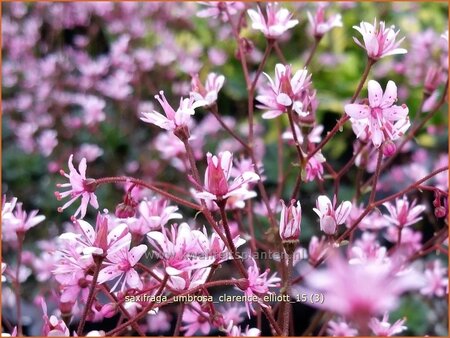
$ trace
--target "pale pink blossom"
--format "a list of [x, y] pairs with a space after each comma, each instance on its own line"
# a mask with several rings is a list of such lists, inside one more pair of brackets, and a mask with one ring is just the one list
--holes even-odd
[[412, 270], [404, 271], [397, 273], [390, 264], [383, 264], [372, 262], [365, 264], [351, 265], [336, 253], [328, 258], [327, 268], [322, 270], [315, 270], [305, 276], [306, 283], [315, 292], [324, 293], [324, 304], [314, 304], [318, 307], [329, 310], [355, 322], [359, 326], [365, 326], [370, 318], [391, 310], [398, 306], [400, 295], [407, 291], [417, 289], [423, 286], [424, 281], [420, 274]]
[[242, 328], [239, 326], [235, 325], [233, 321], [230, 321], [226, 329], [226, 332], [228, 336], [235, 337], [256, 337], [261, 335], [261, 330], [257, 328], [250, 328], [247, 324], [247, 326], [244, 332], [242, 332]]
[[404, 195], [403, 198], [397, 198], [395, 201], [395, 205], [388, 202], [383, 203], [390, 215], [385, 215], [385, 218], [393, 225], [401, 228], [412, 225], [420, 221], [423, 218], [419, 215], [426, 209], [425, 205], [416, 205], [416, 201], [414, 200], [410, 203], [406, 195]]
[[208, 312], [203, 311], [199, 303], [197, 302], [191, 302], [188, 307], [184, 310], [182, 319], [183, 325], [180, 329], [187, 332], [183, 332], [185, 336], [191, 336], [200, 331], [204, 335], [208, 335], [211, 330], [210, 316]]
[[336, 27], [342, 27], [342, 18], [340, 14], [336, 14], [332, 16], [326, 21], [325, 14], [325, 10], [326, 6], [323, 4], [319, 4], [314, 16], [308, 11], [307, 13], [308, 19], [312, 28], [312, 33], [315, 38], [322, 38], [327, 32]]
[[354, 328], [349, 325], [346, 321], [342, 320], [338, 321], [332, 321], [334, 320], [330, 321], [328, 325], [327, 332], [330, 336], [337, 337], [351, 337], [356, 336], [358, 335], [358, 331]]
[[312, 237], [309, 243], [308, 250], [308, 257], [310, 264], [314, 265], [324, 258], [326, 254], [331, 247], [331, 245], [326, 241], [325, 237], [323, 237], [319, 240], [317, 236], [312, 236]]
[[368, 87], [369, 105], [365, 104], [347, 104], [344, 111], [351, 117], [351, 121], [356, 120], [360, 120], [364, 123], [360, 127], [360, 133], [356, 135], [359, 138], [362, 132], [366, 132], [377, 149], [385, 140], [397, 140], [409, 128], [410, 124], [408, 116], [409, 108], [404, 104], [400, 106], [394, 105], [397, 99], [397, 87], [393, 81], [389, 81], [387, 85], [384, 93], [379, 83], [373, 80], [369, 80]]
[[126, 224], [122, 223], [116, 225], [110, 229], [108, 225], [109, 221], [106, 215], [97, 214], [96, 225], [95, 229], [87, 222], [83, 220], [75, 220], [74, 223], [78, 228], [80, 234], [68, 232], [64, 233], [59, 237], [65, 240], [74, 241], [78, 242], [81, 246], [81, 252], [85, 255], [102, 255], [113, 254], [125, 247], [128, 246], [131, 241], [131, 235]]
[[353, 37], [356, 44], [366, 50], [368, 57], [374, 60], [377, 60], [388, 55], [403, 54], [407, 53], [407, 50], [403, 48], [398, 48], [405, 38], [404, 37], [397, 41], [396, 40], [399, 31], [395, 32], [395, 25], [388, 28], [385, 27], [385, 23], [381, 20], [378, 26], [375, 18], [373, 25], [367, 22], [361, 22], [359, 26], [353, 26], [354, 29], [361, 33], [363, 40], [363, 44], [357, 38]]
[[301, 228], [302, 212], [301, 205], [299, 201], [292, 200], [287, 208], [283, 200], [281, 200], [282, 208], [280, 217], [279, 232], [282, 241], [298, 241], [299, 239]]
[[62, 192], [54, 192], [58, 200], [69, 196], [72, 198], [57, 210], [61, 212], [72, 204], [81, 196], [81, 204], [72, 217], [77, 217], [77, 215], [81, 213], [80, 218], [84, 218], [86, 214], [88, 203], [96, 209], [99, 207], [96, 195], [95, 194], [96, 185], [93, 179], [86, 179], [86, 171], [87, 167], [85, 157], [81, 160], [77, 171], [73, 165], [73, 154], [71, 154], [69, 158], [68, 165], [70, 170], [69, 174], [65, 173], [62, 169], [59, 173], [69, 179], [70, 183], [57, 184], [57, 188], [68, 188], [70, 189]]
[[[298, 124], [294, 124], [294, 128], [296, 133], [297, 139], [300, 144], [304, 144], [306, 141], [311, 144], [316, 143], [320, 143], [321, 139], [321, 135], [324, 129], [323, 125], [318, 125], [314, 126], [310, 132], [306, 135], [304, 136], [302, 131]], [[282, 138], [283, 140], [287, 140], [293, 143], [294, 140], [292, 132], [290, 128], [282, 134]]]
[[305, 176], [305, 180], [309, 182], [314, 181], [317, 177], [321, 182], [323, 179], [323, 163], [327, 161], [326, 160], [320, 150], [314, 154], [314, 156], [309, 159], [306, 165], [305, 170], [306, 174]]
[[244, 8], [245, 8], [245, 4], [241, 2], [233, 1], [211, 1], [207, 2], [197, 2], [206, 7], [202, 9], [197, 12], [197, 16], [203, 18], [211, 17], [216, 19], [220, 17], [222, 21], [227, 22], [228, 20], [228, 15], [234, 15]]
[[39, 298], [43, 313], [43, 321], [44, 321], [42, 329], [42, 336], [70, 336], [69, 329], [65, 323], [62, 319], [58, 319], [56, 316], [52, 315], [48, 318], [47, 310], [47, 306], [44, 299], [41, 297]]
[[228, 183], [230, 177], [233, 164], [233, 159], [232, 155], [229, 151], [225, 151], [216, 156], [209, 153], [207, 155], [207, 168], [205, 172], [205, 181], [203, 191], [197, 192], [194, 195], [198, 198], [217, 201], [226, 199], [233, 196], [248, 195], [248, 191], [247, 187], [248, 183], [259, 181], [260, 177], [253, 171], [245, 171], [239, 176], [235, 178], [231, 184]]
[[113, 253], [108, 254], [104, 263], [106, 266], [99, 272], [98, 283], [101, 284], [114, 279], [119, 278], [111, 290], [115, 290], [120, 283], [122, 282], [121, 291], [124, 291], [126, 286], [136, 289], [141, 289], [143, 285], [139, 275], [134, 267], [139, 261], [147, 250], [147, 246], [143, 244], [137, 246], [130, 249], [130, 242], [120, 250]]
[[376, 234], [368, 232], [364, 232], [361, 237], [361, 238], [355, 241], [353, 246], [351, 246], [349, 254], [349, 264], [364, 264], [369, 263], [373, 261], [381, 263], [387, 263], [389, 260], [386, 247], [380, 245], [380, 244], [376, 239]]
[[[2, 214], [2, 233], [4, 241], [16, 240], [17, 236], [26, 232], [33, 227], [44, 221], [47, 218], [43, 215], [38, 215], [39, 210], [33, 210], [28, 213], [22, 208], [22, 203], [14, 203], [17, 201], [13, 198], [12, 205], [6, 205], [5, 210], [13, 208], [12, 212], [10, 211], [5, 212], [5, 220]], [[3, 215], [3, 209], [2, 212]]]
[[175, 224], [171, 226], [170, 230], [162, 227], [161, 231], [152, 231], [147, 234], [148, 240], [161, 260], [163, 261], [166, 273], [172, 276], [182, 275], [185, 272], [208, 267], [217, 259], [212, 255], [203, 255], [200, 243], [204, 243], [208, 241], [207, 237], [200, 231], [191, 229], [187, 223], [182, 223], [178, 225]]
[[434, 296], [438, 297], [442, 297], [448, 294], [448, 285], [449, 283], [447, 269], [444, 265], [443, 267], [440, 260], [437, 259], [428, 264], [424, 274], [425, 276], [426, 282], [424, 287], [420, 289], [420, 293], [429, 297], [433, 297]]
[[57, 133], [55, 130], [49, 129], [48, 130], [44, 130], [40, 135], [37, 140], [38, 145], [41, 153], [46, 157], [50, 156], [54, 149], [58, 144]]
[[83, 143], [80, 147], [78, 152], [76, 153], [75, 158], [79, 160], [83, 160], [81, 159], [85, 157], [87, 162], [91, 162], [95, 161], [98, 157], [102, 156], [104, 152], [99, 146], [95, 144]]
[[247, 12], [252, 22], [252, 28], [256, 30], [260, 30], [264, 34], [266, 38], [271, 39], [276, 39], [278, 38], [289, 29], [290, 29], [297, 25], [299, 21], [291, 19], [292, 15], [287, 8], [279, 8], [278, 3], [268, 3], [266, 6], [266, 17], [262, 12], [258, 5], [258, 12], [253, 9], [248, 9]]
[[299, 116], [306, 116], [310, 113], [307, 111], [307, 107], [304, 103], [307, 88], [310, 84], [311, 73], [309, 76], [306, 69], [299, 70], [292, 76], [291, 65], [286, 66], [282, 64], [277, 64], [275, 67], [275, 79], [273, 80], [268, 74], [264, 73], [269, 82], [270, 87], [264, 94], [256, 96], [256, 100], [261, 103], [256, 107], [267, 111], [261, 116], [265, 119], [271, 119], [281, 115], [291, 109], [296, 112]]
[[[247, 299], [250, 299], [257, 295], [258, 299], [258, 303], [262, 306], [267, 306], [262, 301], [261, 297], [269, 293], [270, 293], [269, 288], [272, 287], [279, 287], [281, 279], [277, 277], [275, 272], [271, 277], [267, 277], [271, 269], [268, 268], [261, 274], [258, 266], [252, 256], [249, 261], [250, 261], [250, 265], [247, 269], [248, 275], [247, 280], [239, 285], [238, 286], [244, 293]], [[251, 301], [246, 301], [245, 304], [248, 316], [250, 319], [250, 311], [254, 314], [256, 313]]]
[[383, 316], [382, 321], [377, 318], [372, 318], [368, 325], [371, 330], [375, 336], [393, 336], [402, 332], [408, 328], [404, 324], [407, 318], [399, 319], [395, 323], [391, 324], [389, 322], [389, 315], [387, 311]]
[[144, 223], [144, 227], [148, 230], [141, 234], [145, 234], [152, 230], [158, 229], [166, 225], [169, 220], [176, 219], [181, 219], [182, 215], [177, 212], [179, 207], [175, 206], [170, 206], [168, 201], [165, 199], [159, 199], [154, 197], [150, 200], [145, 200], [140, 203], [138, 208], [140, 217], [140, 221]]
[[201, 83], [198, 74], [192, 76], [191, 84], [192, 88], [190, 95], [194, 97], [194, 100], [202, 102], [207, 106], [211, 105], [217, 101], [219, 91], [223, 86], [225, 79], [224, 75], [219, 75], [215, 73], [209, 73], [206, 80], [205, 86]]
[[317, 198], [316, 203], [316, 208], [313, 208], [313, 211], [319, 216], [320, 220], [320, 229], [329, 235], [333, 235], [337, 231], [337, 226], [343, 224], [346, 220], [350, 213], [352, 208], [352, 203], [349, 201], [344, 201], [336, 208], [337, 201], [335, 195], [332, 203], [328, 197], [324, 195], [322, 195]]
[[164, 110], [165, 116], [156, 111], [150, 112], [143, 112], [142, 115], [141, 120], [147, 123], [153, 124], [165, 130], [173, 131], [180, 127], [188, 127], [190, 122], [191, 116], [195, 114], [195, 109], [205, 104], [205, 102], [201, 100], [195, 102], [193, 97], [183, 99], [181, 97], [179, 108], [175, 111], [164, 96], [164, 92], [160, 91], [159, 95], [155, 95], [155, 97], [159, 102]]

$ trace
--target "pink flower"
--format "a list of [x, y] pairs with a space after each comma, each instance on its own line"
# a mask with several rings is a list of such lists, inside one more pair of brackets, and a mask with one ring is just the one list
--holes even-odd
[[204, 335], [208, 335], [211, 330], [210, 317], [208, 312], [202, 311], [199, 302], [193, 302], [187, 307], [183, 313], [182, 320], [184, 324], [180, 329], [187, 332], [184, 333], [185, 336], [193, 336], [196, 332], [200, 331]]
[[206, 82], [205, 86], [203, 86], [199, 79], [198, 74], [194, 75], [191, 82], [192, 90], [190, 94], [193, 96], [195, 101], [203, 102], [206, 106], [210, 106], [216, 101], [218, 97], [218, 93], [223, 86], [225, 79], [224, 75], [220, 75], [213, 73], [209, 73]]
[[352, 207], [352, 203], [349, 201], [343, 201], [336, 209], [336, 195], [333, 199], [333, 204], [330, 200], [326, 195], [322, 195], [317, 198], [316, 204], [316, 208], [313, 208], [313, 211], [319, 216], [320, 220], [320, 229], [329, 235], [333, 235], [336, 231], [337, 225], [341, 225], [345, 222], [351, 211]]
[[351, 248], [349, 254], [349, 264], [364, 264], [369, 263], [373, 261], [380, 263], [386, 263], [390, 260], [387, 256], [387, 251], [386, 247], [380, 245], [376, 239], [376, 235], [372, 233], [368, 232], [364, 232], [361, 237], [361, 239], [356, 240], [354, 244]]
[[155, 98], [158, 100], [162, 107], [166, 116], [161, 114], [156, 111], [150, 112], [143, 112], [142, 115], [141, 120], [147, 123], [153, 124], [158, 126], [163, 129], [167, 130], [172, 131], [179, 127], [188, 127], [189, 121], [190, 123], [191, 116], [195, 114], [195, 109], [205, 104], [205, 102], [200, 100], [195, 102], [193, 97], [183, 99], [181, 97], [179, 107], [176, 112], [170, 105], [164, 95], [164, 91], [160, 91], [160, 95], [155, 95]]
[[69, 174], [65, 173], [62, 169], [59, 173], [69, 179], [70, 183], [57, 184], [57, 188], [71, 188], [63, 192], [55, 192], [55, 197], [59, 200], [68, 196], [72, 198], [57, 210], [60, 212], [68, 207], [80, 197], [81, 197], [81, 204], [72, 217], [76, 217], [81, 212], [80, 219], [85, 217], [88, 203], [96, 209], [99, 207], [96, 195], [94, 194], [96, 187], [95, 180], [91, 179], [86, 179], [86, 171], [87, 167], [85, 157], [80, 162], [78, 172], [73, 165], [73, 154], [71, 154], [69, 158], [68, 165], [70, 170]]
[[322, 4], [319, 4], [316, 12], [314, 16], [308, 11], [307, 13], [309, 21], [312, 27], [313, 35], [316, 38], [321, 38], [329, 31], [335, 27], [342, 27], [342, 18], [340, 14], [334, 15], [327, 20], [325, 18], [325, 10], [326, 6]]
[[324, 258], [327, 251], [331, 248], [330, 244], [326, 241], [325, 237], [323, 237], [319, 240], [317, 236], [312, 236], [308, 248], [308, 255], [310, 264], [314, 265], [318, 263], [320, 260]]
[[[281, 279], [274, 274], [268, 278], [268, 275], [271, 269], [267, 269], [264, 273], [260, 274], [260, 270], [252, 256], [250, 260], [251, 264], [247, 269], [248, 275], [247, 281], [238, 287], [243, 290], [245, 295], [247, 299], [251, 299], [254, 295], [258, 297], [258, 303], [262, 306], [267, 306], [261, 301], [261, 297], [269, 293], [269, 287], [279, 287]], [[254, 315], [255, 311], [251, 301], [246, 301], [246, 308], [249, 319], [250, 317], [250, 310]]]
[[269, 119], [274, 118], [282, 114], [292, 107], [292, 108], [299, 116], [305, 116], [309, 114], [306, 106], [303, 102], [305, 98], [307, 88], [310, 84], [311, 75], [308, 74], [306, 69], [298, 70], [291, 79], [291, 66], [286, 66], [282, 64], [277, 64], [275, 67], [275, 80], [273, 81], [269, 75], [265, 73], [264, 74], [269, 81], [270, 87], [265, 94], [256, 96], [256, 100], [262, 104], [256, 106], [261, 109], [268, 110], [261, 116], [265, 119]]
[[148, 230], [141, 234], [145, 234], [151, 230], [155, 230], [162, 227], [166, 225], [169, 220], [176, 219], [181, 219], [182, 215], [177, 212], [179, 207], [175, 206], [170, 206], [166, 199], [158, 199], [155, 197], [150, 200], [144, 200], [139, 204], [140, 222], [144, 224], [144, 228]]
[[341, 321], [331, 321], [329, 322], [327, 332], [330, 336], [337, 337], [341, 336], [350, 337], [356, 336], [358, 333], [358, 331], [352, 327], [346, 322], [343, 320], [339, 320]]
[[127, 225], [123, 223], [115, 226], [110, 230], [108, 228], [108, 218], [98, 213], [95, 230], [88, 222], [81, 220], [75, 220], [74, 224], [79, 227], [81, 234], [77, 234], [68, 232], [61, 235], [60, 238], [77, 242], [81, 245], [83, 254], [89, 256], [94, 254], [97, 255], [104, 255], [113, 254], [125, 247], [128, 246], [131, 241], [131, 234], [129, 233]]
[[397, 140], [409, 128], [410, 124], [408, 116], [409, 108], [404, 104], [401, 106], [393, 105], [397, 98], [397, 87], [393, 81], [389, 81], [384, 94], [379, 83], [373, 80], [369, 80], [368, 87], [369, 105], [365, 104], [346, 104], [345, 111], [352, 119], [361, 120], [365, 129], [360, 128], [360, 133], [357, 135], [358, 139], [363, 131], [368, 132], [368, 137], [372, 139], [373, 144], [378, 148], [384, 140]]
[[369, 327], [372, 331], [375, 336], [393, 336], [407, 329], [407, 327], [403, 325], [407, 318], [400, 319], [402, 320], [397, 320], [393, 325], [388, 322], [389, 318], [389, 314], [386, 312], [383, 316], [381, 321], [377, 318], [372, 318], [369, 323]]
[[105, 263], [106, 266], [100, 271], [98, 279], [99, 284], [101, 284], [119, 277], [112, 289], [113, 291], [122, 282], [121, 292], [125, 290], [125, 286], [136, 289], [142, 289], [142, 282], [137, 272], [134, 267], [138, 262], [147, 250], [147, 246], [143, 244], [137, 246], [130, 249], [130, 241], [127, 246], [116, 252], [107, 255]]
[[248, 192], [247, 187], [247, 183], [256, 182], [261, 178], [253, 171], [246, 171], [234, 179], [232, 183], [228, 184], [231, 173], [233, 162], [232, 154], [228, 151], [220, 152], [218, 156], [214, 156], [210, 153], [207, 154], [207, 168], [205, 172], [205, 182], [203, 191], [194, 193], [197, 198], [217, 201], [226, 199], [233, 196], [247, 195]]
[[415, 200], [410, 204], [405, 194], [402, 199], [397, 198], [394, 206], [390, 202], [386, 202], [383, 204], [387, 209], [390, 215], [384, 217], [393, 225], [402, 228], [416, 223], [422, 219], [419, 215], [426, 209], [425, 205], [417, 205]]
[[392, 265], [373, 262], [357, 265], [350, 265], [338, 254], [330, 255], [328, 260], [327, 269], [314, 271], [306, 275], [306, 283], [315, 292], [323, 293], [324, 302], [315, 306], [329, 310], [355, 322], [359, 326], [366, 326], [370, 318], [394, 309], [398, 304], [398, 298], [404, 292], [420, 288], [424, 282], [420, 275], [413, 270], [403, 271], [396, 273]]
[[283, 200], [281, 200], [282, 207], [280, 219], [279, 232], [282, 241], [298, 241], [300, 235], [302, 214], [301, 205], [299, 201], [295, 202], [295, 200], [291, 200], [289, 207], [286, 206]]
[[43, 313], [43, 318], [42, 316], [44, 322], [42, 330], [42, 336], [70, 336], [69, 328], [68, 328], [63, 320], [57, 318], [56, 316], [52, 315], [48, 318], [47, 310], [47, 306], [44, 299], [41, 296], [40, 301]]
[[266, 38], [271, 39], [276, 39], [280, 37], [284, 32], [298, 24], [299, 20], [291, 20], [292, 15], [287, 9], [283, 8], [279, 8], [278, 3], [268, 3], [266, 7], [266, 16], [262, 13], [260, 7], [258, 7], [258, 12], [252, 9], [247, 10], [248, 15], [252, 21], [252, 28], [256, 30], [260, 30], [264, 34]]
[[385, 23], [381, 21], [378, 26], [375, 18], [373, 25], [367, 22], [361, 22], [359, 27], [357, 26], [352, 26], [362, 35], [364, 44], [354, 37], [353, 38], [357, 45], [358, 45], [366, 50], [369, 58], [376, 60], [389, 55], [402, 54], [407, 53], [407, 50], [402, 48], [397, 48], [405, 38], [401, 38], [398, 42], [395, 41], [399, 31], [395, 32], [395, 26], [391, 26], [390, 28], [385, 28]]
[[247, 326], [244, 332], [242, 332], [242, 328], [239, 326], [235, 325], [233, 321], [230, 321], [226, 329], [226, 332], [228, 336], [235, 337], [256, 337], [261, 335], [261, 331], [257, 328], [250, 328], [247, 324]]
[[204, 243], [208, 242], [207, 237], [200, 231], [191, 229], [187, 223], [183, 223], [179, 225], [172, 225], [170, 231], [164, 227], [159, 231], [152, 231], [147, 234], [147, 238], [161, 260], [163, 261], [166, 273], [172, 276], [182, 275], [185, 272], [208, 267], [217, 259], [212, 255], [204, 255], [202, 248], [200, 243]]
[[311, 157], [307, 163], [305, 168], [306, 172], [305, 180], [310, 182], [315, 180], [317, 177], [321, 182], [323, 179], [323, 167], [322, 163], [326, 162], [325, 158], [322, 154], [320, 150], [319, 151], [315, 153], [313, 157]]
[[4, 198], [2, 212], [2, 229], [3, 241], [16, 241], [18, 235], [23, 234], [33, 227], [44, 221], [46, 217], [42, 215], [38, 215], [38, 210], [33, 210], [28, 213], [22, 209], [22, 203], [16, 203], [18, 198], [13, 198], [10, 202], [6, 202], [5, 196]]
[[228, 19], [227, 10], [230, 15], [233, 15], [246, 6], [242, 2], [230, 1], [211, 1], [209, 2], [197, 2], [207, 7], [202, 9], [197, 12], [197, 16], [203, 18], [209, 17], [216, 18], [220, 17], [222, 21], [226, 22]]
[[425, 271], [425, 277], [426, 281], [425, 286], [421, 288], [420, 293], [429, 297], [434, 297], [432, 296], [441, 297], [448, 293], [448, 279], [447, 268], [442, 266], [441, 261], [436, 259], [428, 265], [427, 269]]
[[42, 154], [46, 157], [50, 156], [54, 149], [57, 145], [58, 144], [57, 133], [56, 131], [51, 129], [47, 129], [42, 132], [38, 138], [37, 142], [39, 146], [39, 148]]

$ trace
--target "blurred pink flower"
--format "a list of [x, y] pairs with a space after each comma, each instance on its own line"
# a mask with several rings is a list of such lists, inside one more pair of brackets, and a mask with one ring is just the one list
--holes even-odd
[[86, 179], [86, 171], [87, 167], [85, 158], [82, 159], [79, 164], [78, 173], [73, 164], [73, 154], [71, 154], [69, 158], [68, 165], [70, 170], [69, 175], [62, 170], [60, 171], [61, 175], [69, 179], [70, 183], [57, 184], [57, 188], [69, 188], [71, 189], [61, 192], [55, 192], [55, 197], [59, 200], [68, 196], [72, 198], [57, 210], [60, 212], [68, 207], [80, 197], [82, 198], [80, 206], [73, 215], [74, 219], [81, 212], [80, 219], [85, 217], [88, 203], [96, 209], [99, 207], [96, 195], [95, 194], [96, 185], [94, 179]]
[[309, 243], [308, 250], [308, 257], [310, 264], [314, 265], [318, 263], [321, 259], [325, 257], [326, 252], [331, 248], [331, 245], [326, 241], [325, 237], [323, 237], [319, 240], [317, 236], [312, 236], [312, 237]]
[[286, 206], [283, 200], [281, 200], [282, 208], [280, 217], [279, 232], [282, 241], [298, 241], [300, 236], [301, 228], [302, 212], [301, 205], [299, 201], [292, 200], [289, 205], [289, 207]]
[[[16, 241], [17, 237], [21, 234], [23, 234], [33, 227], [44, 221], [47, 218], [43, 215], [38, 215], [39, 210], [33, 210], [28, 213], [22, 209], [22, 203], [16, 203], [17, 199], [13, 198], [11, 202], [4, 204], [4, 209], [2, 209], [2, 229], [3, 241]], [[3, 213], [5, 217], [3, 219]]]
[[195, 101], [204, 102], [206, 106], [210, 106], [216, 101], [218, 97], [218, 93], [223, 86], [225, 79], [224, 75], [219, 75], [215, 73], [209, 73], [204, 87], [202, 83], [201, 84], [198, 74], [193, 75], [191, 83], [192, 89], [190, 95], [193, 96]]
[[417, 205], [415, 200], [410, 203], [406, 195], [404, 195], [403, 198], [397, 198], [394, 205], [389, 202], [382, 203], [387, 209], [389, 213], [389, 216], [385, 215], [385, 218], [393, 225], [401, 228], [412, 225], [416, 223], [423, 218], [419, 215], [426, 209], [425, 205]]
[[442, 297], [448, 293], [448, 286], [449, 282], [448, 277], [447, 268], [442, 265], [440, 260], [437, 259], [428, 264], [424, 274], [425, 276], [426, 282], [424, 287], [420, 289], [420, 293], [429, 297], [433, 297], [434, 296], [438, 297]]
[[240, 176], [236, 177], [230, 185], [227, 183], [230, 177], [233, 164], [233, 159], [232, 155], [229, 151], [225, 151], [214, 157], [211, 153], [207, 153], [207, 168], [205, 172], [205, 182], [203, 190], [194, 194], [198, 198], [217, 201], [226, 199], [233, 196], [247, 195], [248, 191], [246, 187], [248, 183], [259, 181], [260, 177], [253, 171], [245, 171]]
[[350, 326], [347, 322], [343, 320], [338, 320], [340, 321], [330, 321], [328, 325], [327, 332], [330, 336], [337, 337], [352, 337], [358, 335], [358, 331], [354, 328]]
[[389, 314], [386, 312], [383, 316], [382, 321], [377, 318], [372, 318], [369, 323], [369, 327], [372, 331], [375, 336], [393, 336], [397, 334], [402, 332], [408, 328], [403, 325], [407, 319], [405, 318], [398, 320], [393, 324], [388, 323], [389, 318]]
[[268, 3], [266, 6], [266, 17], [262, 12], [258, 5], [258, 13], [253, 9], [248, 9], [247, 12], [252, 22], [252, 28], [256, 30], [260, 30], [264, 34], [266, 38], [271, 39], [276, 39], [280, 37], [284, 32], [298, 24], [298, 20], [291, 20], [292, 14], [285, 8], [279, 8], [278, 3]]
[[315, 38], [321, 38], [329, 31], [335, 27], [342, 27], [342, 18], [340, 14], [336, 14], [332, 16], [327, 20], [325, 18], [325, 11], [326, 5], [322, 4], [319, 4], [316, 12], [314, 16], [308, 11], [307, 13], [308, 19], [312, 27], [312, 33]]
[[40, 303], [42, 308], [43, 314], [43, 319], [44, 323], [42, 329], [42, 336], [70, 336], [69, 328], [67, 327], [65, 323], [62, 319], [58, 319], [56, 316], [52, 315], [48, 318], [47, 310], [47, 306], [43, 297], [40, 297]]
[[216, 19], [220, 17], [222, 21], [227, 22], [228, 18], [227, 11], [231, 16], [235, 14], [240, 10], [245, 9], [245, 4], [241, 2], [233, 1], [211, 1], [207, 2], [197, 2], [207, 8], [202, 9], [197, 12], [197, 16], [202, 18], [211, 17]]
[[384, 22], [381, 20], [378, 27], [377, 23], [375, 18], [373, 25], [367, 22], [361, 22], [359, 26], [353, 26], [354, 29], [358, 31], [362, 35], [364, 44], [361, 43], [357, 38], [353, 37], [355, 43], [367, 51], [368, 57], [374, 60], [377, 60], [388, 55], [403, 54], [407, 53], [407, 50], [402, 48], [398, 48], [405, 38], [401, 38], [398, 42], [395, 41], [399, 31], [395, 32], [395, 26], [391, 26], [390, 28], [386, 28]]
[[143, 225], [146, 231], [142, 233], [143, 235], [149, 232], [149, 231], [156, 230], [166, 225], [169, 220], [176, 219], [181, 219], [182, 215], [177, 212], [179, 207], [175, 206], [170, 206], [168, 201], [165, 199], [159, 199], [154, 197], [150, 200], [145, 200], [140, 203], [138, 208], [140, 216], [140, 221]]
[[324, 195], [320, 195], [317, 199], [316, 204], [316, 208], [313, 208], [313, 211], [319, 216], [320, 220], [320, 229], [329, 235], [333, 235], [337, 229], [337, 225], [341, 225], [345, 222], [351, 211], [352, 207], [352, 203], [349, 201], [344, 201], [336, 208], [337, 201], [335, 195], [332, 204], [328, 197]]
[[310, 84], [311, 75], [308, 74], [306, 69], [298, 70], [291, 79], [292, 72], [290, 65], [286, 66], [282, 64], [277, 64], [275, 67], [275, 80], [273, 81], [269, 75], [265, 73], [264, 74], [269, 81], [270, 87], [263, 95], [258, 95], [255, 99], [262, 104], [256, 105], [259, 109], [269, 110], [261, 116], [265, 119], [270, 119], [279, 116], [285, 112], [291, 107], [300, 116], [305, 116], [309, 114], [306, 107], [303, 102], [305, 94], [305, 90]]
[[51, 129], [47, 129], [42, 132], [38, 138], [37, 141], [39, 148], [42, 154], [46, 157], [50, 156], [54, 149], [58, 144], [57, 133], [56, 131]]
[[256, 337], [261, 335], [261, 330], [257, 328], [250, 328], [247, 324], [247, 326], [244, 332], [242, 332], [242, 328], [240, 326], [236, 325], [235, 325], [233, 321], [230, 321], [226, 329], [226, 332], [228, 336], [235, 337]]
[[324, 299], [323, 304], [316, 304], [318, 308], [323, 308], [343, 316], [360, 326], [366, 326], [370, 318], [382, 314], [395, 308], [398, 304], [398, 298], [404, 292], [422, 287], [424, 281], [420, 274], [413, 270], [402, 271], [396, 274], [392, 265], [373, 262], [365, 264], [350, 265], [336, 252], [327, 259], [327, 269], [313, 271], [306, 275], [306, 283], [315, 292], [323, 293]]
[[359, 138], [363, 131], [368, 132], [368, 137], [372, 139], [374, 146], [378, 148], [384, 140], [397, 140], [409, 128], [410, 124], [408, 116], [409, 108], [404, 104], [401, 106], [394, 105], [397, 99], [397, 87], [393, 81], [389, 81], [387, 85], [384, 93], [379, 83], [373, 80], [369, 80], [368, 87], [369, 105], [365, 104], [347, 104], [344, 111], [352, 118], [351, 121], [354, 119], [364, 122], [360, 127], [359, 132], [356, 136]]
[[119, 277], [119, 278], [111, 290], [112, 291], [116, 289], [118, 285], [122, 282], [121, 291], [124, 291], [126, 286], [136, 289], [142, 289], [142, 282], [137, 272], [133, 267], [136, 265], [147, 250], [147, 246], [143, 244], [137, 246], [130, 249], [130, 242], [120, 250], [113, 253], [108, 254], [104, 263], [106, 266], [99, 272], [98, 283], [101, 284]]
[[200, 331], [204, 335], [208, 335], [211, 330], [210, 317], [209, 313], [203, 311], [199, 303], [197, 302], [192, 302], [188, 306], [183, 313], [182, 320], [184, 324], [181, 328], [182, 331], [187, 331], [183, 334], [186, 336], [193, 336], [196, 332]]

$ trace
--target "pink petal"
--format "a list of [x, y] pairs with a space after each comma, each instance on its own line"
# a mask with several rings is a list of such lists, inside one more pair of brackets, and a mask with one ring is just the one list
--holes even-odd
[[386, 89], [382, 98], [381, 108], [387, 108], [392, 106], [397, 99], [397, 88], [396, 84], [392, 81], [389, 81], [386, 87]]
[[371, 80], [368, 83], [368, 93], [370, 105], [372, 108], [377, 107], [379, 107], [382, 101], [383, 93], [382, 89], [380, 85], [377, 81]]
[[369, 117], [370, 113], [371, 110], [369, 106], [360, 104], [347, 104], [345, 107], [345, 112], [351, 117], [357, 119], [361, 119]]

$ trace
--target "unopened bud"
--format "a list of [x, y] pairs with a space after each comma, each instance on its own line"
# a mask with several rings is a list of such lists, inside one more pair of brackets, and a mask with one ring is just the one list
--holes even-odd
[[115, 216], [118, 218], [128, 218], [133, 217], [136, 213], [136, 207], [132, 205], [122, 202], [116, 206], [115, 212]]
[[384, 143], [383, 150], [383, 155], [386, 157], [390, 157], [394, 155], [396, 151], [396, 146], [393, 141], [388, 140]]
[[443, 206], [438, 206], [440, 207], [435, 208], [434, 213], [437, 218], [442, 218], [446, 217], [447, 213], [446, 207], [445, 209]]

